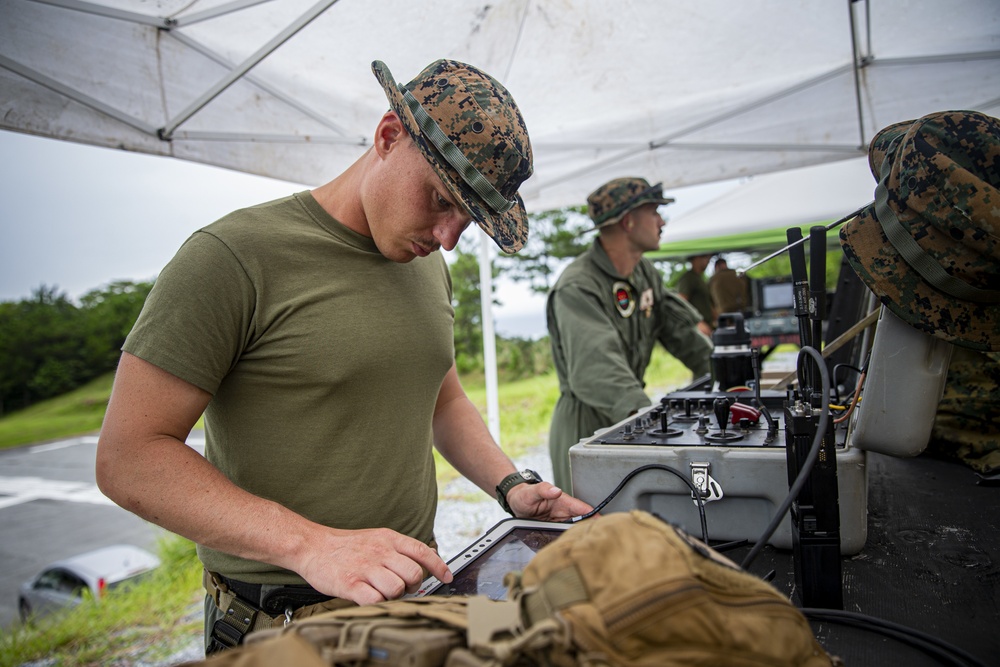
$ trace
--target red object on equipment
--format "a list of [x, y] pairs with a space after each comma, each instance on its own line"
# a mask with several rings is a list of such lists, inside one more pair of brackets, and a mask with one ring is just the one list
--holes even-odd
[[736, 402], [730, 406], [730, 417], [732, 424], [739, 425], [740, 419], [745, 418], [749, 419], [752, 424], [758, 423], [761, 417], [760, 410], [748, 405]]

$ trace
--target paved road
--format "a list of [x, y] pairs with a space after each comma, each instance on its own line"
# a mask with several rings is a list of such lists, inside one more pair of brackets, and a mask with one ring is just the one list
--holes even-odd
[[[110, 544], [129, 543], [155, 551], [157, 539], [164, 534], [163, 530], [120, 508], [100, 493], [95, 483], [96, 435], [53, 443], [0, 451], [0, 629], [17, 622], [17, 593], [20, 583], [30, 578], [50, 562]], [[203, 452], [201, 432], [192, 434], [188, 444]]]

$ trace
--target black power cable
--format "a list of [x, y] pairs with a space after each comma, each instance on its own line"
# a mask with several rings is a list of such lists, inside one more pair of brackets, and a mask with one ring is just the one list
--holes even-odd
[[696, 485], [678, 470], [664, 464], [646, 464], [629, 472], [609, 495], [591, 511], [583, 515], [571, 519], [566, 523], [572, 523], [586, 519], [596, 514], [615, 498], [628, 482], [638, 474], [644, 471], [655, 469], [669, 472], [683, 481], [691, 490], [696, 500], [702, 529], [702, 540], [707, 546], [708, 542], [708, 534], [704, 499]]
[[959, 667], [986, 667], [985, 664], [967, 652], [939, 638], [906, 626], [856, 612], [813, 608], [801, 608], [802, 613], [811, 621], [839, 624], [881, 634], [907, 644], [937, 659], [943, 664]]

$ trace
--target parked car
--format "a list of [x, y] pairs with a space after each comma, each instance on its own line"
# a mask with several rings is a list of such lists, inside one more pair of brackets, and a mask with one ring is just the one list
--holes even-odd
[[46, 615], [56, 610], [74, 607], [83, 600], [84, 590], [89, 590], [94, 599], [101, 599], [107, 591], [134, 581], [160, 566], [160, 559], [152, 553], [133, 545], [114, 545], [95, 550], [52, 563], [32, 579], [21, 584], [18, 604], [19, 614], [23, 622]]

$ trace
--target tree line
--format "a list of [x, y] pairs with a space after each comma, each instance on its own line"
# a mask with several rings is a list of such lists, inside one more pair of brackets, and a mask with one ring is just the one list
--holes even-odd
[[[0, 416], [76, 388], [116, 368], [123, 342], [134, 324], [153, 283], [122, 281], [89, 291], [76, 304], [56, 287], [39, 286], [29, 298], [16, 302], [0, 302]], [[510, 280], [527, 282], [533, 292], [547, 293], [564, 266], [593, 243], [592, 235], [584, 233], [593, 227], [582, 206], [531, 214], [531, 234], [527, 245], [515, 255], [500, 254], [492, 264], [493, 278], [503, 275]], [[454, 343], [458, 370], [464, 374], [483, 372], [482, 320], [479, 263], [477, 247], [481, 234], [464, 235], [450, 263], [455, 313]], [[543, 373], [553, 367], [548, 337], [534, 339], [497, 336], [497, 367], [502, 380], [514, 380]], [[669, 286], [685, 268], [685, 261], [659, 265]], [[767, 274], [786, 274], [787, 258], [774, 262]]]
[[[134, 324], [154, 282], [133, 282], [123, 280], [89, 291], [75, 303], [55, 286], [40, 285], [27, 299], [0, 302], [0, 415], [23, 409], [43, 400], [68, 392], [116, 368], [124, 340]], [[455, 348], [458, 367], [463, 374], [484, 372], [479, 264], [474, 241], [459, 247], [450, 265], [455, 313]], [[497, 337], [497, 362], [503, 379], [512, 380], [539, 374], [552, 367], [548, 338], [539, 339]], [[498, 262], [493, 268], [494, 278], [506, 270], [521, 279], [545, 272], [538, 268], [545, 262], [533, 255], [526, 261], [533, 265], [526, 270], [508, 256], [506, 262]], [[543, 248], [544, 240], [535, 240]]]
[[5, 414], [72, 390], [115, 368], [126, 336], [133, 325], [152, 286], [151, 282], [115, 281], [104, 287], [90, 291], [80, 298], [78, 306], [56, 287], [42, 285], [28, 298], [16, 302], [10, 301], [0, 302], [0, 414]]

